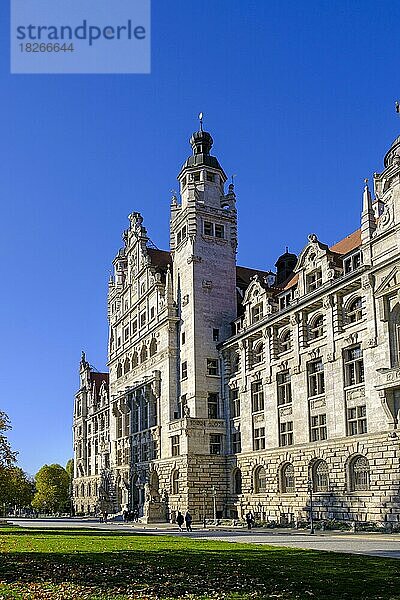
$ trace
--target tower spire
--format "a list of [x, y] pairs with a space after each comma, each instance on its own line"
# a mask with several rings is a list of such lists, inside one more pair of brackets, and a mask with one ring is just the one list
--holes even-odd
[[368, 184], [368, 178], [364, 179], [363, 206], [361, 221], [361, 239], [363, 244], [371, 240], [372, 235], [376, 228], [375, 217], [373, 208], [372, 203], [372, 198], [370, 190]]
[[203, 112], [200, 112], [198, 116], [200, 125], [200, 131], [203, 132]]

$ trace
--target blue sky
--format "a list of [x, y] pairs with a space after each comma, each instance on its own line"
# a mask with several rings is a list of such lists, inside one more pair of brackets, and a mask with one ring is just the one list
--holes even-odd
[[121, 244], [121, 234], [131, 210], [142, 212], [151, 238], [160, 248], [167, 248], [170, 190], [176, 188], [176, 176], [189, 151], [188, 138], [197, 125], [198, 111], [205, 113], [205, 127], [215, 137], [214, 152], [229, 175], [235, 172], [239, 215], [239, 264], [270, 269], [286, 245], [296, 253], [305, 245], [307, 234], [314, 231], [323, 242], [334, 243], [358, 227], [363, 179], [382, 169], [382, 157], [400, 130], [400, 121], [394, 113], [394, 101], [399, 97], [400, 5], [387, 1], [259, 1], [234, 3], [230, 0], [205, 0], [199, 2], [152, 0], [152, 75], [9, 75], [8, 2], [0, 3], [0, 175], [1, 223], [0, 250], [3, 268], [0, 314], [3, 343], [1, 349], [1, 406], [13, 421], [12, 443], [20, 452], [20, 465], [32, 474], [45, 462], [65, 463], [71, 455], [71, 415], [81, 349], [85, 349], [92, 365], [105, 369], [107, 332], [106, 309], [107, 279], [112, 259]]

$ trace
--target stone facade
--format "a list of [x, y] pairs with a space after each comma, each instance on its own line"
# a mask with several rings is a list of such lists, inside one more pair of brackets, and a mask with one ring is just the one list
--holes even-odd
[[75, 479], [74, 500], [77, 512], [93, 512], [108, 506], [110, 513], [136, 509], [144, 521], [170, 520], [178, 510], [190, 510], [197, 520], [216, 517], [242, 518], [250, 510], [261, 520], [284, 522], [309, 519], [311, 494], [315, 518], [395, 523], [400, 520], [398, 412], [400, 408], [400, 137], [393, 143], [384, 160], [384, 172], [374, 175], [375, 200], [365, 182], [360, 228], [330, 248], [311, 233], [299, 256], [287, 252], [276, 261], [275, 270], [258, 271], [236, 266], [237, 228], [236, 199], [232, 183], [225, 194], [226, 176], [217, 159], [211, 155], [212, 137], [201, 128], [190, 138], [193, 152], [179, 172], [180, 201], [174, 193], [171, 204], [170, 253], [151, 248], [141, 214], [131, 213], [123, 247], [114, 260], [114, 273], [109, 283], [109, 375], [94, 373], [83, 356], [81, 363], [81, 386], [76, 396], [74, 418]]

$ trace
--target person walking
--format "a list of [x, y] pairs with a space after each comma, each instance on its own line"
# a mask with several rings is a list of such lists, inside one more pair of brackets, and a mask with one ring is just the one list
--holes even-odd
[[182, 531], [182, 526], [185, 520], [183, 514], [178, 510], [177, 512], [176, 521], [178, 525], [180, 531]]
[[191, 532], [192, 531], [192, 527], [191, 525], [192, 521], [192, 517], [188, 510], [185, 515], [186, 530]]
[[248, 530], [251, 530], [254, 522], [253, 516], [250, 510], [246, 515], [246, 519], [247, 527]]

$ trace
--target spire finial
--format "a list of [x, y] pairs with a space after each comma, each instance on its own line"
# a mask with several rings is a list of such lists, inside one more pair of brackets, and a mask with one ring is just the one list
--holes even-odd
[[203, 129], [203, 112], [200, 112], [198, 116], [200, 124], [200, 130], [202, 133]]
[[368, 178], [364, 178], [365, 189], [368, 189], [369, 185], [368, 187], [368, 183], [369, 179]]
[[285, 253], [287, 254], [289, 250], [288, 246], [285, 246]]
[[395, 107], [396, 113], [400, 114], [400, 105], [399, 101], [396, 101], [395, 103]]

